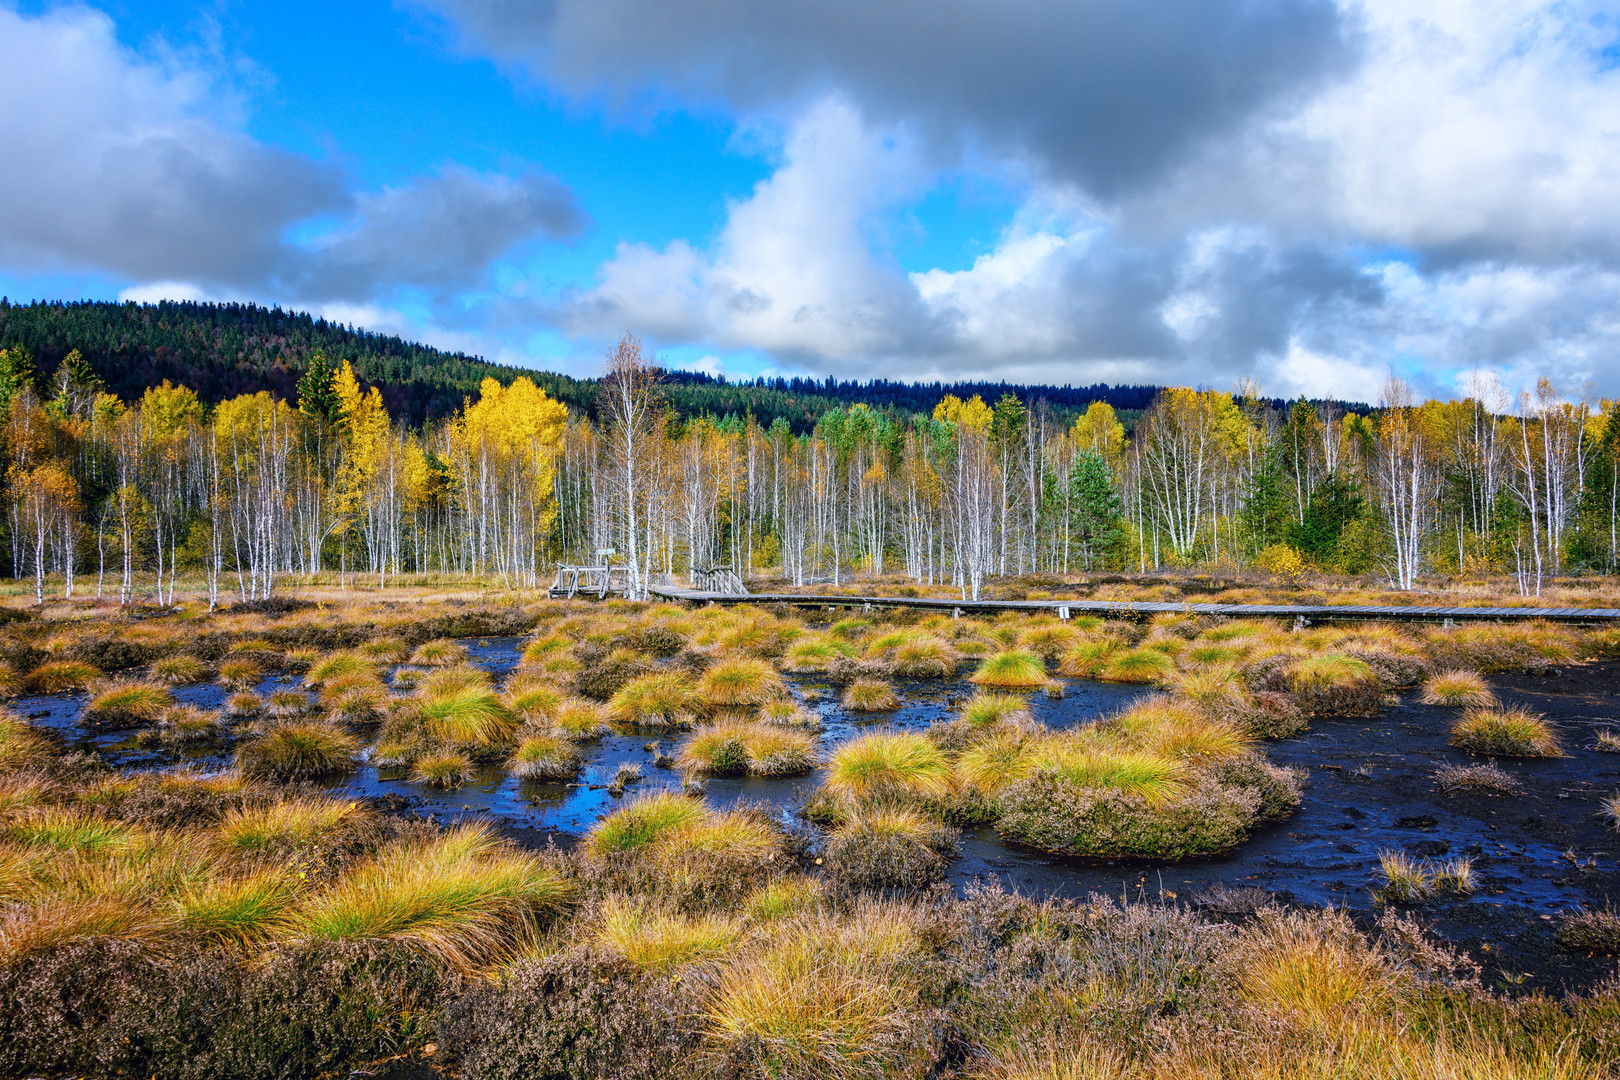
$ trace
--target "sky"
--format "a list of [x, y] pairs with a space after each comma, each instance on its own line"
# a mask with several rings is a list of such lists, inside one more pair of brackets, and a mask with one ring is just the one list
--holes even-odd
[[610, 0], [358, 0], [342, 3], [128, 0], [68, 5], [0, 0], [0, 291], [12, 300], [181, 298], [275, 303], [514, 365], [593, 376], [622, 332], [637, 332], [665, 365], [720, 373], [1229, 387], [1252, 378], [1266, 394], [1374, 401], [1392, 374], [1426, 394], [1459, 395], [1483, 375], [1516, 392], [1547, 376], [1566, 397], [1620, 394], [1620, 10], [1574, 0], [1549, 4], [1448, 0]]

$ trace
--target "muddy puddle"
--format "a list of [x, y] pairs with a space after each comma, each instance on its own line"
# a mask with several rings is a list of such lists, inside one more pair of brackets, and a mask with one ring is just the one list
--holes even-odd
[[[1500, 984], [1550, 990], [1588, 986], [1616, 969], [1614, 961], [1562, 955], [1552, 941], [1556, 912], [1620, 901], [1620, 836], [1596, 815], [1599, 798], [1620, 788], [1620, 756], [1590, 749], [1596, 729], [1620, 725], [1620, 663], [1571, 668], [1554, 677], [1506, 677], [1493, 680], [1504, 703], [1541, 711], [1558, 727], [1568, 758], [1497, 762], [1523, 785], [1515, 795], [1442, 794], [1431, 777], [1439, 765], [1478, 763], [1446, 744], [1455, 710], [1417, 704], [1413, 693], [1375, 719], [1318, 719], [1304, 735], [1265, 746], [1272, 759], [1306, 773], [1304, 804], [1290, 820], [1261, 832], [1227, 857], [1179, 863], [1098, 863], [1056, 858], [1002, 844], [992, 829], [966, 830], [948, 880], [956, 887], [994, 879], [1027, 894], [1195, 900], [1217, 885], [1257, 887], [1299, 904], [1344, 906], [1371, 920], [1380, 852], [1394, 850], [1432, 859], [1471, 857], [1477, 889], [1474, 895], [1415, 908], [1422, 921], [1475, 956]], [[653, 741], [672, 754], [680, 736], [621, 732], [583, 747], [587, 765], [578, 782], [566, 785], [521, 782], [490, 766], [457, 790], [441, 791], [410, 782], [402, 771], [365, 766], [328, 786], [334, 793], [384, 799], [389, 806], [441, 820], [488, 815], [523, 844], [570, 843], [618, 804], [607, 789], [622, 765], [640, 766], [642, 777], [629, 791], [679, 786], [678, 774], [655, 767]], [[134, 731], [86, 731], [77, 722], [84, 694], [19, 698], [13, 708], [123, 768], [226, 767], [230, 745], [185, 749], [143, 747]], [[872, 727], [925, 728], [974, 692], [967, 682], [899, 680], [905, 704], [896, 712], [858, 717], [840, 708], [836, 690], [811, 678], [789, 679], [793, 695], [822, 718], [824, 749]], [[1035, 719], [1057, 729], [1118, 709], [1148, 690], [1070, 679], [1062, 700], [1030, 699]], [[710, 779], [707, 798], [721, 807], [742, 800], [769, 807], [791, 825], [794, 805], [821, 779], [813, 774], [791, 779]], [[474, 662], [500, 679], [518, 663], [519, 639], [466, 641]], [[204, 685], [175, 688], [177, 700], [212, 710], [223, 706], [225, 689]], [[257, 688], [261, 695], [301, 685], [297, 676], [271, 676]]]

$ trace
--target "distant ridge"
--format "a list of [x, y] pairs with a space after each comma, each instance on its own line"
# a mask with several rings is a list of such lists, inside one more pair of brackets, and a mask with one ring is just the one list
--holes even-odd
[[[29, 349], [41, 374], [50, 374], [66, 354], [76, 348], [112, 391], [128, 401], [165, 379], [189, 386], [208, 402], [263, 390], [294, 401], [297, 381], [312, 354], [319, 349], [334, 360], [348, 359], [362, 378], [380, 387], [390, 412], [414, 425], [455, 412], [487, 376], [506, 384], [522, 374], [577, 410], [593, 411], [595, 381], [489, 363], [480, 358], [335, 323], [307, 313], [251, 304], [168, 301], [150, 304], [91, 301], [14, 304], [0, 298], [0, 349], [20, 344]], [[684, 416], [743, 417], [751, 412], [763, 427], [783, 418], [795, 432], [807, 432], [828, 409], [857, 404], [904, 414], [927, 413], [948, 393], [964, 399], [976, 394], [992, 404], [1003, 395], [1047, 402], [1055, 422], [1066, 423], [1093, 401], [1109, 402], [1128, 423], [1159, 393], [1157, 386], [1049, 386], [980, 381], [918, 383], [800, 378], [725, 379], [694, 372], [670, 371], [666, 380], [668, 400]]]

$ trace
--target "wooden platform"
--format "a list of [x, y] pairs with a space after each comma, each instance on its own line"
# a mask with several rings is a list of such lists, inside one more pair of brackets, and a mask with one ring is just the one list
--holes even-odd
[[1006, 611], [1055, 612], [1063, 619], [1082, 614], [1143, 619], [1161, 613], [1207, 614], [1235, 618], [1262, 618], [1319, 621], [1454, 622], [1539, 620], [1574, 625], [1620, 625], [1620, 609], [1597, 608], [1443, 607], [1352, 605], [1289, 605], [1073, 600], [982, 601], [853, 595], [757, 594], [739, 595], [662, 585], [649, 587], [648, 594], [671, 601], [728, 604], [787, 604], [792, 606], [867, 610], [880, 607], [926, 608], [961, 614], [992, 614]]

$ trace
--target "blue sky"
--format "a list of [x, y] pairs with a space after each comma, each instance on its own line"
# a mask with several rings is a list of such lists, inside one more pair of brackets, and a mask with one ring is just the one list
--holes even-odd
[[727, 373], [1222, 384], [1253, 377], [1270, 393], [1375, 398], [1391, 373], [1443, 394], [1491, 378], [1511, 392], [1549, 374], [1569, 393], [1619, 394], [1620, 102], [1613, 14], [1601, 5], [1302, 0], [1166, 0], [1162, 3], [950, 0], [829, 0], [814, 6], [733, 0], [424, 0], [418, 3], [0, 3], [0, 136], [15, 154], [0, 178], [0, 290], [15, 300], [176, 296], [277, 302], [516, 364], [590, 374], [619, 332], [640, 332], [667, 363]]

